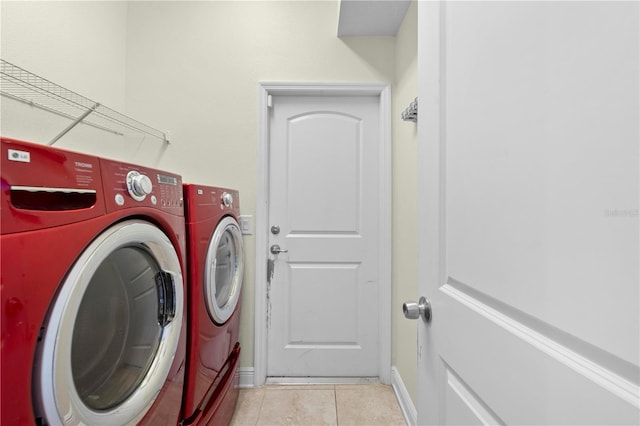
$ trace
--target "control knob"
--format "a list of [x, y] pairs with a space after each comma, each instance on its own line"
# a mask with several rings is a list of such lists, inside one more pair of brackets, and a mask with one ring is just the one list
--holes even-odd
[[230, 207], [233, 203], [233, 196], [231, 193], [225, 192], [224, 192], [222, 196], [222, 200], [225, 207]]
[[136, 171], [130, 171], [127, 175], [127, 188], [129, 193], [135, 201], [140, 201], [144, 200], [146, 196], [152, 192], [153, 187], [151, 179], [147, 176], [140, 173]]

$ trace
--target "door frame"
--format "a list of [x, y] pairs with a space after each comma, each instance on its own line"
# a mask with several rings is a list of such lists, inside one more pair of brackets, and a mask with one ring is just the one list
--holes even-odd
[[378, 340], [379, 361], [378, 372], [380, 382], [389, 385], [391, 377], [391, 263], [392, 248], [391, 227], [391, 179], [392, 175], [391, 122], [391, 92], [390, 83], [276, 83], [260, 82], [258, 92], [258, 160], [256, 210], [256, 236], [254, 306], [254, 386], [264, 386], [267, 375], [267, 323], [268, 309], [266, 268], [268, 257], [269, 172], [270, 126], [269, 113], [271, 96], [379, 96], [379, 150], [380, 154], [379, 173], [380, 203], [379, 207], [380, 217], [378, 228], [380, 245], [378, 253], [380, 261], [378, 266], [379, 288], [378, 306], [372, 308], [372, 318], [377, 318], [379, 331]]

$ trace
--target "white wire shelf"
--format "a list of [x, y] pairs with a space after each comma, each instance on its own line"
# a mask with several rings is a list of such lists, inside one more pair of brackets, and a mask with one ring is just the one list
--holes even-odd
[[119, 135], [123, 135], [126, 129], [152, 136], [165, 142], [169, 142], [167, 134], [121, 113], [39, 76], [4, 60], [0, 59], [0, 92], [3, 96], [32, 105], [55, 114], [68, 118], [73, 121], [69, 126], [51, 140], [50, 146], [80, 122]]

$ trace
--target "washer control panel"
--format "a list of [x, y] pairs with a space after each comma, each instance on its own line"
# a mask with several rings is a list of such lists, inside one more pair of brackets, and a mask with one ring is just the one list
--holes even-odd
[[183, 204], [183, 192], [181, 176], [167, 172], [136, 165], [109, 160], [100, 159], [103, 179], [105, 199], [108, 209], [119, 209], [131, 207], [150, 207], [159, 209], [179, 215], [184, 215]]

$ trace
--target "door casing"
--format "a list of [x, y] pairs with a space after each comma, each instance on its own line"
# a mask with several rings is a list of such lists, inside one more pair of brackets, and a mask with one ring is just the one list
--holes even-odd
[[254, 386], [265, 385], [267, 370], [267, 286], [266, 267], [268, 258], [269, 166], [269, 122], [270, 96], [379, 96], [380, 117], [379, 142], [380, 158], [379, 171], [380, 203], [379, 207], [380, 219], [378, 228], [379, 234], [379, 259], [383, 259], [378, 266], [379, 286], [379, 294], [378, 305], [370, 308], [379, 323], [379, 378], [382, 383], [389, 384], [391, 377], [391, 259], [392, 251], [391, 228], [391, 86], [386, 83], [347, 83], [343, 84], [327, 83], [259, 83], [258, 98], [258, 159], [256, 215], [255, 322], [254, 365]]

